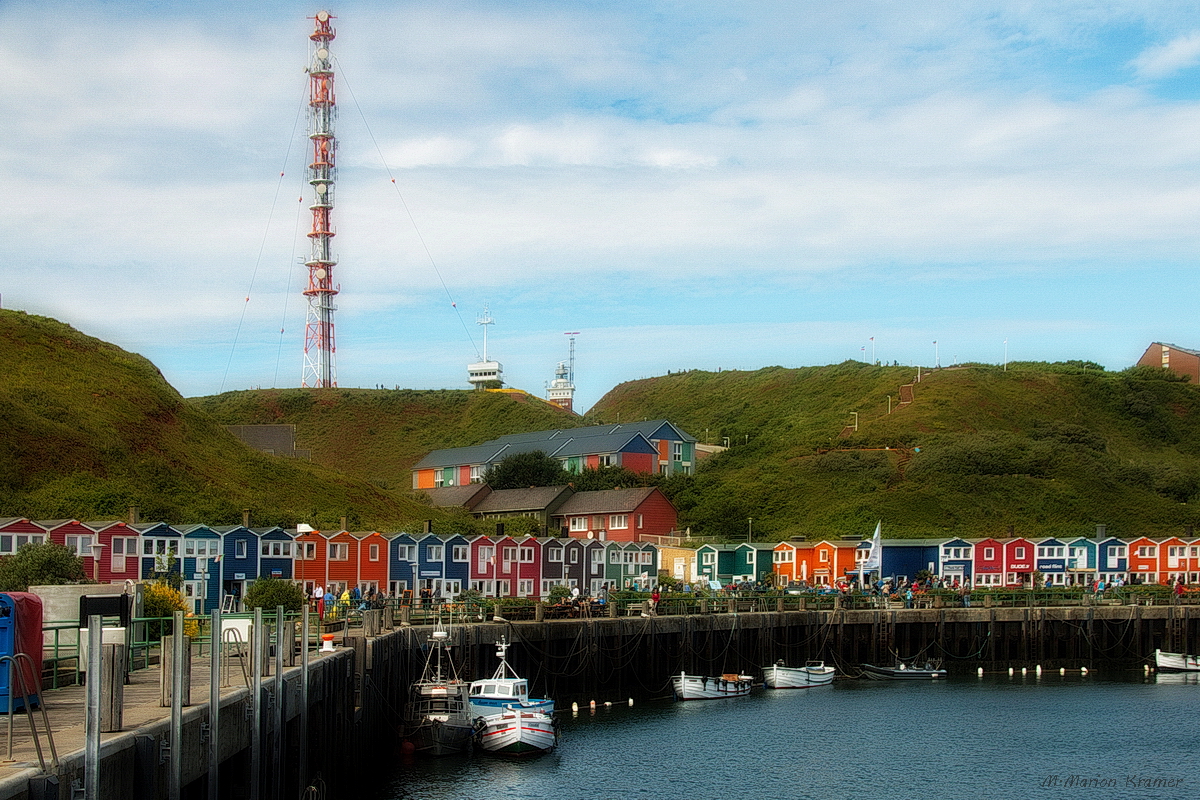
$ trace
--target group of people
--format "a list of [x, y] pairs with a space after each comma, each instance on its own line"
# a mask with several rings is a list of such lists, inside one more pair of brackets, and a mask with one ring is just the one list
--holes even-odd
[[386, 596], [376, 590], [373, 586], [367, 587], [365, 591], [358, 586], [344, 588], [340, 595], [335, 596], [332, 587], [328, 589], [315, 584], [309, 597], [310, 607], [314, 609], [321, 620], [336, 619], [339, 615], [344, 616], [352, 609], [363, 610], [374, 608], [382, 608], [387, 600]]

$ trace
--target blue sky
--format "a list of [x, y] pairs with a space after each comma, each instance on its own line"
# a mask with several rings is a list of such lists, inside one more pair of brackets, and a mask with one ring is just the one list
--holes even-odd
[[[870, 357], [929, 365], [965, 361], [1015, 360], [1091, 359], [1117, 370], [1133, 364], [1152, 340], [1200, 348], [1193, 307], [1200, 292], [1200, 11], [1193, 2], [966, 2], [687, 2], [344, 2], [335, 5], [339, 140], [337, 370], [341, 387], [460, 388], [483, 343], [475, 318], [490, 305], [489, 356], [502, 361], [509, 384], [540, 395], [568, 350], [564, 331], [577, 331], [577, 409], [586, 409], [617, 383], [676, 370], [816, 365]], [[317, 4], [58, 2], [0, 3], [8, 152], [0, 167], [9, 198], [0, 225], [0, 293], [4, 307], [49, 315], [150, 358], [185, 396], [300, 383], [305, 309], [301, 294], [310, 218], [304, 177], [307, 38]]]

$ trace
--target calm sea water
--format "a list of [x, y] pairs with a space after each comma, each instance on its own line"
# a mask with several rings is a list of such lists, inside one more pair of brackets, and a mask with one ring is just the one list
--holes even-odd
[[830, 687], [787, 691], [757, 690], [748, 698], [680, 703], [664, 701], [559, 715], [561, 744], [556, 752], [531, 761], [509, 761], [480, 756], [429, 760], [398, 757], [392, 777], [377, 798], [389, 800], [491, 800], [495, 798], [573, 800], [780, 798], [821, 798], [1013, 800], [1028, 798], [1194, 798], [1200, 795], [1200, 683], [1177, 676], [1061, 677], [1055, 674], [1040, 678], [992, 676], [913, 684], [841, 680]]

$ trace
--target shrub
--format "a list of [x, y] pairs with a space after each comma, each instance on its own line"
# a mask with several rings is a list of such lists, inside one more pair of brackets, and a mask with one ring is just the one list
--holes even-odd
[[0, 591], [26, 591], [30, 585], [56, 585], [86, 581], [82, 559], [71, 549], [57, 543], [47, 542], [42, 544], [26, 544], [21, 546], [16, 553], [0, 560]]
[[260, 608], [271, 611], [279, 606], [283, 606], [285, 611], [290, 612], [300, 611], [304, 607], [305, 601], [304, 593], [296, 583], [286, 580], [270, 577], [260, 577], [251, 584], [243, 598], [244, 606], [249, 609]]

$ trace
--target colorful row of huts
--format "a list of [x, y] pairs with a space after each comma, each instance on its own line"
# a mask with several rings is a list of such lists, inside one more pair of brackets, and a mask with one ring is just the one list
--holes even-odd
[[227, 601], [235, 606], [251, 583], [261, 576], [297, 581], [308, 593], [319, 586], [337, 595], [351, 586], [399, 597], [427, 590], [434, 597], [451, 598], [468, 587], [491, 597], [537, 597], [547, 595], [553, 585], [575, 586], [594, 593], [603, 588], [649, 587], [657, 580], [659, 548], [651, 542], [622, 542], [595, 538], [515, 536], [469, 536], [403, 532], [395, 533], [297, 530], [269, 527], [139, 524], [118, 521], [84, 522], [73, 520], [35, 521], [22, 518], [0, 519], [0, 557], [14, 553], [22, 544], [52, 541], [72, 548], [82, 557], [87, 576], [100, 583], [147, 580], [168, 572], [180, 573], [184, 597], [196, 613], [205, 613]]
[[[871, 549], [871, 540], [793, 540], [765, 543], [687, 545], [669, 537], [653, 537], [655, 541], [612, 541], [584, 535], [564, 537], [438, 534], [431, 531], [397, 533], [296, 530], [271, 527], [184, 525], [0, 518], [0, 557], [14, 553], [22, 544], [52, 541], [72, 548], [81, 556], [90, 579], [104, 583], [146, 580], [167, 572], [179, 572], [185, 597], [197, 613], [205, 613], [230, 597], [235, 606], [253, 580], [264, 576], [296, 581], [308, 592], [318, 587], [338, 593], [353, 586], [399, 597], [427, 590], [431, 596], [449, 598], [468, 588], [490, 597], [545, 597], [556, 584], [595, 594], [602, 588], [648, 588], [656, 584], [660, 570], [680, 580], [728, 583], [773, 577], [780, 584], [804, 582], [817, 586], [856, 581]], [[1200, 539], [1191, 536], [1118, 538], [1099, 531], [1092, 537], [944, 539], [883, 539], [880, 576], [913, 580], [923, 570], [958, 584], [989, 588], [1034, 586], [1036, 571], [1043, 586], [1087, 585], [1094, 581], [1137, 583], [1200, 583]]]
[[[1095, 536], [1033, 538], [1019, 537], [994, 538], [886, 539], [881, 542], [881, 576], [914, 579], [921, 570], [962, 585], [985, 588], [1018, 587], [1030, 588], [1036, 583], [1046, 586], [1090, 585], [1094, 581], [1149, 584], [1200, 583], [1200, 540], [1189, 532], [1182, 537], [1118, 537], [1106, 535], [1104, 526], [1099, 526]], [[824, 584], [855, 580], [870, 551], [870, 540], [843, 541], [790, 541], [754, 546], [771, 550], [772, 571], [785, 581]], [[717, 552], [705, 556], [702, 547], [700, 570], [704, 573], [707, 559], [715, 568], [726, 546], [716, 545]], [[732, 571], [744, 568], [735, 552], [724, 556]]]

